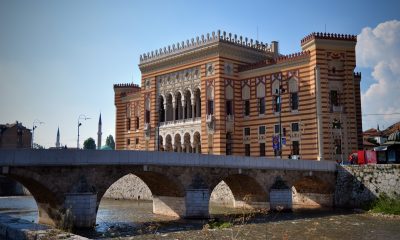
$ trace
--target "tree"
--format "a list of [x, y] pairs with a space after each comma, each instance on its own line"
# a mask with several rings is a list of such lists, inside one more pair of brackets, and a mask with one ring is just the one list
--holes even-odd
[[33, 144], [33, 149], [45, 149], [43, 146], [36, 143]]
[[94, 140], [93, 138], [89, 138], [85, 140], [84, 143], [84, 149], [96, 149], [96, 145]]
[[106, 142], [105, 145], [108, 146], [114, 150], [115, 150], [115, 143], [112, 135], [110, 135], [106, 138]]

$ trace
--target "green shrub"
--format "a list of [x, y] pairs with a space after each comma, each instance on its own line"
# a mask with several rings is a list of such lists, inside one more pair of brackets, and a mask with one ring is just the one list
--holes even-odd
[[370, 211], [376, 213], [382, 213], [389, 214], [400, 215], [400, 197], [397, 197], [393, 198], [388, 196], [384, 194], [383, 194], [369, 206], [370, 210]]

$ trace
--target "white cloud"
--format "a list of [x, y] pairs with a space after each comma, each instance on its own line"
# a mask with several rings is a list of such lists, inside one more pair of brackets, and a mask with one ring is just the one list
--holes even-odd
[[[372, 76], [375, 82], [370, 85], [366, 91], [361, 93], [362, 107], [363, 114], [377, 113], [381, 114], [400, 113], [400, 21], [395, 20], [382, 23], [373, 29], [369, 27], [364, 28], [358, 36], [358, 42], [356, 47], [357, 57], [357, 66], [373, 69]], [[395, 122], [400, 120], [400, 115], [378, 115], [370, 116], [363, 116], [363, 126], [364, 130], [374, 127], [378, 124], [383, 125], [386, 127]]]

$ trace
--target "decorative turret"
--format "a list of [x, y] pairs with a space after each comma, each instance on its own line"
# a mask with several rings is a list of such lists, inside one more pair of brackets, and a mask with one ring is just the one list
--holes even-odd
[[102, 131], [102, 126], [101, 113], [100, 113], [98, 125], [98, 131], [97, 135], [98, 133], [97, 145], [97, 149], [99, 150], [101, 149]]

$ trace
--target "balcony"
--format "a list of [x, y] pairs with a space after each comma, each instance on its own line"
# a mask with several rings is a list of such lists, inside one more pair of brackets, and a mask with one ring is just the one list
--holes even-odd
[[297, 132], [291, 132], [290, 136], [292, 140], [293, 139], [299, 139], [300, 137], [300, 132], [296, 131]]
[[213, 119], [213, 115], [211, 114], [207, 114], [206, 119], [206, 123], [211, 123]]
[[264, 134], [259, 134], [258, 137], [258, 141], [261, 142], [265, 142], [266, 138], [266, 135]]
[[195, 118], [181, 119], [173, 121], [160, 122], [159, 125], [160, 128], [165, 128], [178, 126], [182, 126], [194, 124], [200, 124], [201, 122], [201, 117], [199, 117]]
[[333, 105], [332, 108], [332, 112], [342, 112], [343, 110], [343, 106], [337, 106]]
[[235, 131], [234, 130], [234, 116], [232, 115], [227, 115], [226, 118], [226, 131], [231, 132]]

